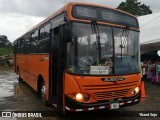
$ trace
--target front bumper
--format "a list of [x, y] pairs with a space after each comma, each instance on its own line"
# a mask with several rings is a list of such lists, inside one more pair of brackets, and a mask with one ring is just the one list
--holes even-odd
[[105, 102], [91, 103], [80, 103], [72, 99], [67, 96], [65, 96], [65, 103], [66, 101], [65, 108], [66, 110], [74, 112], [83, 111], [98, 110], [107, 108], [108, 109], [110, 108], [110, 104], [115, 103], [119, 103], [119, 107], [129, 106], [130, 105], [134, 104], [139, 103], [141, 95], [141, 92], [138, 92], [140, 93], [135, 96], [130, 98], [127, 98], [122, 100], [110, 102], [109, 101]]

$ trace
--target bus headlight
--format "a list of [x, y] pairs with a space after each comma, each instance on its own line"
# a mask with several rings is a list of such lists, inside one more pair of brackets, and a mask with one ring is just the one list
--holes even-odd
[[83, 100], [83, 95], [81, 93], [77, 93], [76, 96], [76, 100], [80, 102], [84, 101]]
[[135, 87], [137, 88], [132, 89], [131, 94], [132, 95], [136, 94], [140, 91], [139, 87]]
[[138, 88], [140, 87], [136, 87], [135, 90], [136, 93], [138, 93], [140, 89]]
[[75, 100], [79, 102], [85, 102], [85, 103], [89, 101], [90, 99], [90, 95], [89, 95], [85, 93], [78, 93], [76, 94], [75, 95]]

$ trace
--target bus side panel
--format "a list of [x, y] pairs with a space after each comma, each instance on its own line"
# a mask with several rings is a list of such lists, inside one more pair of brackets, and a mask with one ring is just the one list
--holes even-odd
[[49, 69], [49, 55], [45, 54], [47, 55], [39, 54], [40, 55], [30, 54], [32, 55], [28, 55], [29, 67], [27, 71], [29, 71], [30, 75], [30, 81], [28, 83], [36, 92], [38, 87], [38, 85], [37, 87], [38, 77], [41, 75], [44, 81], [46, 88], [46, 98], [48, 98], [48, 87], [49, 75], [48, 77]]
[[49, 70], [49, 58], [48, 56], [50, 55], [37, 54], [39, 55], [33, 54], [26, 54], [22, 55], [17, 55], [17, 66], [19, 70], [20, 73], [20, 77], [36, 91], [37, 91], [38, 86], [37, 85], [38, 76], [41, 75], [44, 81], [46, 88], [46, 94], [47, 92], [46, 98], [48, 98], [48, 82], [49, 78], [48, 74]]
[[34, 89], [37, 90], [37, 81], [35, 80], [34, 79], [40, 75], [42, 76], [45, 83], [46, 84], [48, 83], [48, 79], [49, 79], [48, 75], [49, 69], [49, 61], [48, 57], [49, 59], [48, 55], [30, 55], [28, 56], [29, 62], [29, 70], [31, 74], [32, 77], [30, 78], [32, 78], [33, 86]]

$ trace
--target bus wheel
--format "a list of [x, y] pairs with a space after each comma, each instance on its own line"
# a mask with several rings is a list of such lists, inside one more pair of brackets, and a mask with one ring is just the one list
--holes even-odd
[[45, 104], [46, 106], [50, 106], [51, 105], [46, 99], [46, 88], [43, 80], [41, 81], [40, 81], [39, 85], [38, 89], [39, 87], [38, 92], [38, 93], [40, 97]]
[[46, 93], [46, 88], [43, 81], [41, 82], [40, 91], [40, 96], [41, 98], [45, 103], [46, 99], [45, 101]]

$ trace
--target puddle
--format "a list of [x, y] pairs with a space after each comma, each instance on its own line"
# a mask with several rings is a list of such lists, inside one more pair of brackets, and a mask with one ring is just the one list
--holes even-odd
[[5, 85], [1, 86], [0, 84], [0, 98], [7, 97], [11, 96], [16, 95], [19, 93], [19, 84], [17, 83], [16, 83], [9, 85], [7, 85], [3, 86]]
[[0, 75], [0, 99], [4, 97], [9, 97], [10, 96], [17, 95], [19, 92], [19, 86], [18, 79], [17, 81], [18, 76], [12, 72], [1, 72]]

